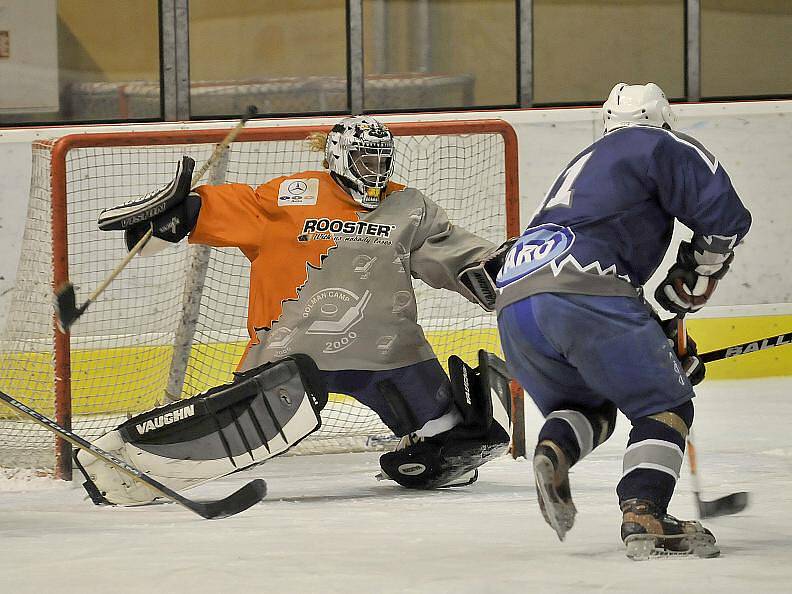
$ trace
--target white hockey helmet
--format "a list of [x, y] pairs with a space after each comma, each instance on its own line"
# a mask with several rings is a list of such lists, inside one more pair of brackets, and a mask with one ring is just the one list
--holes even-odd
[[354, 199], [366, 208], [373, 209], [379, 205], [382, 195], [393, 172], [394, 143], [392, 134], [385, 125], [368, 116], [347, 117], [333, 127], [327, 137], [325, 148], [325, 157], [327, 166], [335, 180], [347, 190]]
[[662, 89], [656, 83], [649, 83], [645, 85], [629, 85], [625, 83], [618, 83], [613, 87], [608, 98], [603, 105], [602, 112], [605, 133], [624, 126], [639, 125], [673, 128], [676, 123], [676, 117]]

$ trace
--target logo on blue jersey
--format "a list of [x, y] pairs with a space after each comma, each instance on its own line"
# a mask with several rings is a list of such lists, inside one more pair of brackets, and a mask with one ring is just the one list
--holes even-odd
[[542, 268], [557, 258], [567, 253], [575, 240], [575, 236], [571, 229], [550, 223], [546, 223], [526, 230], [512, 247], [506, 256], [504, 264], [496, 279], [496, 285], [501, 288]]

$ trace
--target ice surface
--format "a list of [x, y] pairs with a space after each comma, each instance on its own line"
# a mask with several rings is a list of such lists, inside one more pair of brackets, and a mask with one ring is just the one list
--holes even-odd
[[[164, 592], [169, 593], [420, 593], [669, 592], [747, 593], [792, 592], [792, 381], [786, 378], [732, 382], [704, 382], [698, 391], [695, 434], [704, 499], [713, 499], [733, 491], [750, 490], [753, 502], [742, 514], [707, 521], [720, 543], [723, 556], [713, 560], [683, 559], [632, 562], [625, 558], [619, 536], [620, 516], [614, 492], [629, 424], [621, 417], [614, 437], [573, 470], [572, 485], [579, 513], [575, 527], [561, 544], [539, 514], [528, 464], [503, 458], [483, 467], [478, 483], [466, 488], [415, 493], [372, 479], [378, 468], [376, 453], [281, 458], [248, 472], [191, 491], [191, 497], [222, 497], [256, 475], [267, 479], [270, 496], [261, 504], [231, 519], [206, 521], [173, 504], [136, 508], [97, 508], [85, 500], [81, 488], [23, 473], [0, 479], [0, 593], [11, 594]], [[684, 470], [670, 512], [685, 518], [695, 517], [688, 473]], [[540, 419], [532, 414], [527, 432], [535, 437]]]

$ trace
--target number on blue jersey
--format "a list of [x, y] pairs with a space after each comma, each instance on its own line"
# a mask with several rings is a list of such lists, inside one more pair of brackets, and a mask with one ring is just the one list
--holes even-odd
[[593, 154], [593, 150], [582, 156], [574, 162], [569, 165], [559, 178], [562, 182], [559, 188], [553, 194], [552, 190], [558, 183], [559, 179], [554, 183], [543, 204], [541, 210], [545, 210], [559, 206], [570, 207], [574, 192], [574, 183], [586, 164]]

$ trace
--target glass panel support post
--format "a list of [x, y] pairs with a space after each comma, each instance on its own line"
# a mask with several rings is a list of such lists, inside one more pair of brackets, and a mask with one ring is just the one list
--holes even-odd
[[685, 5], [685, 88], [687, 101], [699, 101], [701, 97], [701, 0], [686, 0]]
[[520, 107], [531, 107], [533, 103], [533, 0], [518, 0], [517, 6], [518, 28], [518, 52], [519, 60], [518, 67], [519, 95], [518, 100]]
[[364, 107], [363, 30], [363, 11], [362, 0], [347, 0], [348, 38], [348, 89], [349, 97], [348, 102], [350, 110], [353, 115], [362, 114]]
[[160, 0], [160, 14], [161, 90], [163, 118], [167, 121], [190, 120], [190, 86], [189, 63], [189, 19], [188, 0]]

